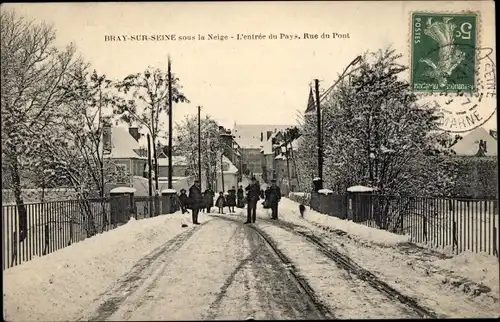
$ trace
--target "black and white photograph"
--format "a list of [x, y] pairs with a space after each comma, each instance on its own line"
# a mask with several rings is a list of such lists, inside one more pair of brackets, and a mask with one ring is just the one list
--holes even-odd
[[3, 321], [144, 321], [500, 318], [500, 229], [498, 194], [495, 3], [491, 1], [243, 1], [167, 2], [4, 2], [0, 7]]

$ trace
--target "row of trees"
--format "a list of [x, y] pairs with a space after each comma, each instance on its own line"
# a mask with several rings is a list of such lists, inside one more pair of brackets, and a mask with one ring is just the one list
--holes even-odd
[[[394, 195], [447, 195], [453, 188], [456, 176], [455, 167], [451, 166], [453, 160], [447, 156], [453, 153], [450, 147], [460, 138], [438, 130], [438, 122], [441, 115], [435, 108], [421, 105], [410, 89], [409, 83], [400, 76], [408, 68], [398, 63], [401, 55], [390, 49], [366, 53], [357, 69], [334, 89], [322, 104], [323, 119], [324, 171], [325, 186], [340, 192], [352, 185], [365, 185], [375, 187], [383, 194]], [[305, 117], [301, 125], [303, 138], [298, 152], [299, 174], [303, 190], [310, 190], [313, 177], [317, 177], [316, 120]]]
[[[164, 134], [159, 115], [168, 112], [168, 80], [166, 71], [149, 67], [145, 71], [127, 76], [122, 80], [112, 80], [92, 69], [89, 63], [79, 56], [73, 43], [61, 49], [55, 46], [56, 33], [52, 26], [27, 20], [13, 11], [2, 10], [0, 20], [1, 42], [1, 90], [2, 188], [12, 190], [20, 215], [24, 214], [23, 188], [59, 186], [64, 185], [71, 187], [72, 193], [82, 199], [104, 195], [104, 185], [113, 180], [114, 167], [103, 158], [103, 129], [105, 125], [122, 122], [136, 125], [150, 134], [153, 148]], [[189, 101], [182, 92], [179, 79], [172, 75], [172, 100], [177, 103]]]

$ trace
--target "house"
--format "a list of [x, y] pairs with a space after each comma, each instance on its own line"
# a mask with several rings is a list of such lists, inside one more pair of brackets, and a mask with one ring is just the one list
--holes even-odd
[[109, 169], [117, 174], [113, 178], [113, 182], [105, 189], [108, 193], [113, 187], [120, 186], [133, 186], [133, 176], [143, 177], [147, 162], [147, 158], [139, 143], [140, 134], [137, 127], [126, 128], [122, 127], [113, 127], [109, 126], [104, 132], [109, 134], [104, 137], [105, 152], [104, 154], [105, 166], [110, 167]]
[[238, 169], [238, 174], [241, 175], [242, 161], [241, 147], [239, 145], [235, 140], [235, 137], [230, 129], [226, 129], [222, 126], [219, 126], [219, 130], [223, 145], [223, 155], [227, 157], [232, 164]]
[[[172, 155], [172, 177], [188, 177], [188, 162], [184, 156]], [[169, 160], [167, 156], [162, 152], [158, 156], [159, 179], [163, 181], [168, 178], [169, 164]]]
[[291, 127], [293, 125], [240, 125], [234, 124], [233, 132], [234, 139], [241, 149], [242, 158], [241, 163], [241, 167], [242, 173], [247, 174], [253, 173], [254, 174], [260, 174], [262, 170], [261, 157], [261, 150], [264, 141], [264, 137], [270, 136], [273, 132]]
[[478, 127], [470, 132], [466, 135], [452, 147], [455, 154], [452, 158], [455, 160], [460, 173], [457, 179], [455, 193], [458, 197], [479, 198], [497, 198], [498, 194], [497, 183], [498, 185], [498, 169], [497, 140], [493, 135], [492, 131], [488, 132], [483, 127]]
[[[239, 182], [238, 177], [239, 172], [237, 167], [232, 163], [230, 159], [223, 155], [222, 164], [222, 169], [223, 177], [221, 174], [221, 168], [217, 169], [217, 174], [216, 178], [215, 188], [214, 192], [223, 190], [226, 192], [234, 186], [237, 190], [238, 182]], [[222, 182], [222, 177], [224, 178]]]

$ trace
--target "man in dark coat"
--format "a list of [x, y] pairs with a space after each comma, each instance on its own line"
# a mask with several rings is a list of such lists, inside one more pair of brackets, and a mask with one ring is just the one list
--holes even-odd
[[256, 210], [257, 204], [260, 198], [260, 192], [261, 190], [259, 182], [257, 181], [255, 177], [251, 177], [251, 183], [247, 186], [245, 190], [247, 191], [247, 221], [244, 223], [255, 223], [256, 219]]
[[180, 205], [183, 215], [186, 211], [187, 212], [188, 201], [188, 197], [185, 189], [182, 189], [181, 188], [179, 197]]
[[229, 209], [229, 212], [235, 213], [234, 207], [236, 206], [236, 191], [234, 185], [232, 188], [228, 190], [228, 195], [226, 198], [226, 204]]
[[269, 189], [268, 202], [271, 209], [272, 214], [271, 215], [271, 219], [276, 220], [278, 220], [278, 204], [281, 199], [281, 192], [280, 188], [276, 185], [276, 181], [274, 178], [271, 182], [271, 186]]
[[198, 220], [198, 218], [199, 210], [204, 207], [204, 199], [201, 191], [200, 182], [197, 180], [195, 180], [194, 184], [190, 187], [189, 192], [189, 204], [192, 210], [192, 220], [193, 224], [199, 225]]
[[269, 202], [270, 186], [267, 186], [265, 191], [264, 192], [264, 208], [268, 209], [269, 208], [270, 208]]
[[239, 208], [243, 208], [244, 206], [244, 191], [242, 186], [240, 185], [237, 192], [237, 207]]
[[210, 186], [206, 191], [205, 189], [204, 195], [203, 193], [205, 204], [207, 214], [211, 212], [211, 209], [214, 205], [214, 198], [215, 194], [211, 189]]

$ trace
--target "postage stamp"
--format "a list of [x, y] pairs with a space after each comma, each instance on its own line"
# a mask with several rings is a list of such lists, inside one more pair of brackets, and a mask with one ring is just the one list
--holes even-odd
[[432, 13], [412, 13], [411, 66], [412, 74], [411, 85], [414, 92], [433, 91], [452, 91], [471, 92], [475, 90], [476, 86], [475, 68], [476, 62], [475, 48], [477, 48], [477, 14], [473, 13], [454, 14]]
[[479, 40], [480, 18], [477, 13], [428, 13], [420, 12], [412, 14], [411, 19], [410, 57], [411, 61], [411, 77], [410, 84], [413, 91], [420, 99], [421, 104], [437, 108], [441, 112], [440, 129], [451, 133], [462, 133], [470, 131], [484, 124], [496, 114], [496, 65], [494, 60], [495, 54], [493, 48], [480, 47]]

